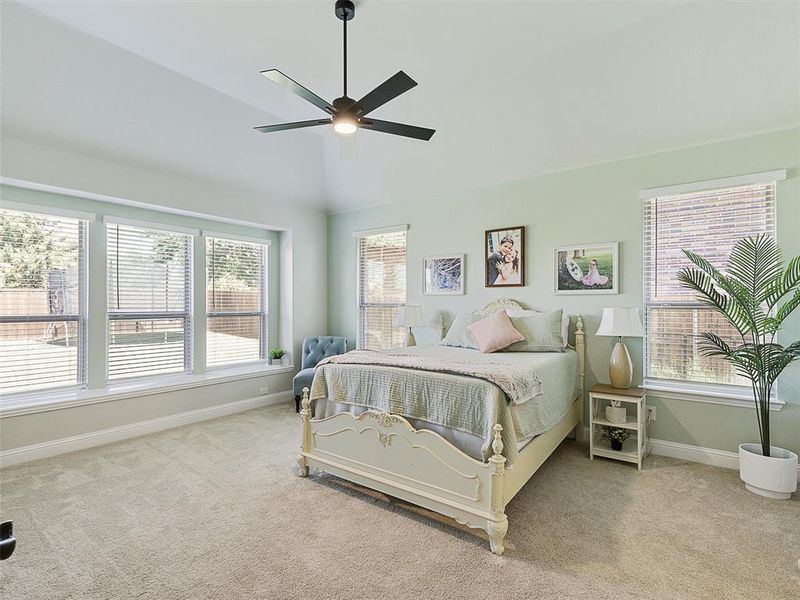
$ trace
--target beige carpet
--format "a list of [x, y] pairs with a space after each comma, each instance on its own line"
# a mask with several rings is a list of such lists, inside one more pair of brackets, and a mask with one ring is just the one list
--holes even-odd
[[275, 406], [9, 469], [0, 473], [1, 517], [14, 519], [19, 545], [14, 557], [0, 564], [0, 598], [29, 600], [69, 598], [135, 599], [307, 599], [474, 598], [701, 599], [797, 599], [800, 595], [800, 501], [772, 501], [752, 495], [743, 488], [735, 472], [651, 456], [642, 474], [626, 464], [603, 460], [587, 461], [584, 449], [567, 441], [510, 504], [506, 556], [496, 558], [478, 535], [447, 525], [376, 496], [358, 493], [323, 475], [302, 480], [294, 476], [294, 459], [298, 445], [299, 421], [291, 408]]

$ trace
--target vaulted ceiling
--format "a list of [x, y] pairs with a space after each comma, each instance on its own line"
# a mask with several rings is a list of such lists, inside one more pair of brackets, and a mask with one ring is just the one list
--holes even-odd
[[402, 68], [420, 85], [375, 112], [374, 117], [436, 128], [437, 134], [427, 143], [366, 131], [357, 133], [355, 156], [329, 127], [264, 135], [252, 131], [252, 126], [320, 117], [315, 108], [258, 75], [258, 71], [275, 66], [328, 100], [341, 95], [341, 24], [333, 15], [333, 2], [4, 2], [2, 6], [2, 132], [193, 177], [206, 178], [280, 199], [340, 211], [467, 189], [558, 170], [800, 124], [800, 4], [793, 2], [755, 3], [677, 2], [387, 2], [363, 0], [349, 29], [350, 96], [358, 97]]

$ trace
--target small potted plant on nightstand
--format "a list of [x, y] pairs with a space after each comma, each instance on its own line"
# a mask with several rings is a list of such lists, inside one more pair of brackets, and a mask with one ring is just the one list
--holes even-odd
[[624, 443], [630, 436], [630, 433], [627, 429], [614, 427], [605, 426], [601, 432], [601, 439], [607, 440], [611, 443], [611, 448], [616, 451], [621, 451]]
[[276, 348], [269, 351], [269, 364], [274, 365], [281, 365], [283, 357], [287, 353], [282, 349]]

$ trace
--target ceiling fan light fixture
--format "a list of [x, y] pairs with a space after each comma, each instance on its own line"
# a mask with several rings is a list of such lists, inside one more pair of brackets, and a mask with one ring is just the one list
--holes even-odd
[[349, 114], [338, 114], [333, 119], [333, 128], [338, 134], [345, 135], [350, 135], [356, 132], [358, 128], [357, 120]]
[[415, 87], [417, 83], [403, 71], [398, 72], [357, 101], [347, 95], [347, 23], [355, 17], [355, 7], [353, 0], [335, 0], [335, 15], [343, 24], [343, 73], [343, 95], [330, 103], [275, 68], [261, 71], [262, 75], [292, 92], [325, 112], [327, 117], [290, 123], [284, 123], [254, 127], [257, 131], [265, 133], [333, 124], [334, 132], [343, 136], [350, 136], [361, 128], [403, 137], [427, 141], [434, 135], [436, 130], [366, 117], [371, 112], [404, 93]]

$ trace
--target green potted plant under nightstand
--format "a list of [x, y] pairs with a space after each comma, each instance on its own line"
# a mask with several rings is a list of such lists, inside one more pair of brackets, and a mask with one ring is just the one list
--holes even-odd
[[601, 439], [607, 440], [610, 442], [612, 450], [617, 451], [621, 451], [623, 447], [624, 442], [627, 441], [630, 436], [630, 431], [623, 428], [605, 426], [601, 432]]

